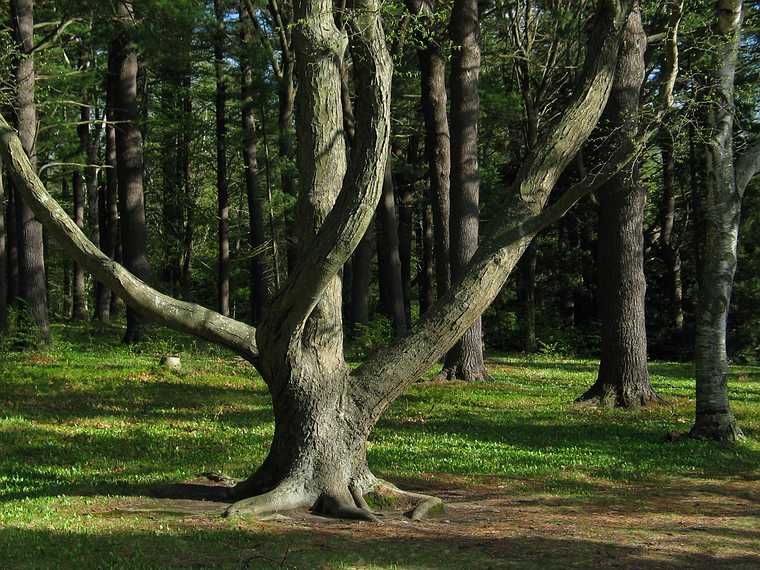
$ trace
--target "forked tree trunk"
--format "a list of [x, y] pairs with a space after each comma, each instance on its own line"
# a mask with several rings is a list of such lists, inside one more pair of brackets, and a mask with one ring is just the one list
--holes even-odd
[[[24, 309], [37, 329], [37, 334], [33, 336], [40, 347], [50, 346], [51, 341], [48, 310], [45, 261], [44, 256], [43, 231], [31, 208], [21, 196], [17, 195], [15, 199], [15, 206], [18, 255], [19, 294], [25, 305]], [[35, 101], [35, 69], [33, 52], [33, 0], [12, 0], [11, 6], [14, 34], [21, 53], [16, 67], [17, 115], [19, 137], [33, 167], [36, 168], [36, 151], [37, 119]]]
[[[137, 75], [138, 71], [137, 48], [133, 35], [135, 24], [134, 7], [131, 0], [123, 0], [117, 4], [115, 36], [110, 47], [109, 60], [109, 72], [114, 74], [114, 105], [116, 113], [116, 143], [121, 242], [123, 263], [128, 270], [144, 281], [148, 279], [150, 268], [147, 257], [147, 238], [143, 186], [143, 148], [142, 135], [137, 123], [139, 119], [137, 100]], [[133, 308], [127, 308], [127, 329], [123, 339], [126, 344], [138, 342], [142, 334], [140, 320]]]
[[[600, 318], [602, 322], [601, 359], [596, 383], [579, 400], [596, 401], [604, 405], [630, 408], [644, 406], [658, 400], [650, 382], [647, 364], [647, 345], [645, 319], [645, 292], [643, 227], [646, 191], [640, 183], [638, 165], [634, 164], [628, 169], [622, 171], [599, 191], [600, 213], [598, 250]], [[646, 34], [642, 25], [637, 1], [626, 26], [612, 92], [603, 116], [603, 130], [614, 148], [633, 148], [639, 129], [639, 96], [644, 77], [645, 66]]]
[[[361, 495], [374, 489], [422, 501], [412, 514], [414, 519], [436, 502], [430, 498], [406, 494], [375, 478], [368, 470], [365, 443], [371, 429], [392, 402], [466, 332], [497, 294], [535, 233], [561, 217], [578, 200], [599, 185], [578, 185], [544, 211], [551, 189], [596, 124], [609, 91], [626, 7], [609, 0], [603, 2], [593, 32], [595, 40], [576, 98], [520, 172], [515, 201], [505, 205], [505, 215], [473, 259], [469, 270], [408, 334], [351, 371], [343, 359], [339, 271], [365, 233], [382, 188], [382, 167], [388, 151], [391, 67], [376, 2], [357, 2], [355, 15], [347, 25], [357, 85], [357, 134], [347, 172], [340, 106], [340, 63], [346, 39], [334, 26], [331, 0], [315, 0], [297, 3], [296, 50], [298, 54], [300, 196], [298, 214], [302, 260], [272, 302], [258, 330], [217, 313], [158, 293], [106, 258], [85, 237], [46, 192], [27, 161], [16, 136], [0, 117], [0, 149], [15, 180], [55, 238], [91, 271], [147, 315], [175, 329], [193, 334], [231, 348], [257, 365], [272, 395], [276, 429], [269, 455], [257, 472], [230, 492], [239, 500], [228, 509], [228, 514], [263, 514], [307, 505], [325, 514], [376, 520]], [[607, 171], [598, 180], [610, 179]]]
[[695, 191], [697, 220], [697, 269], [698, 299], [696, 307], [696, 332], [695, 355], [696, 381], [696, 421], [690, 432], [693, 437], [735, 440], [742, 434], [730, 409], [727, 384], [729, 369], [726, 347], [727, 320], [735, 271], [741, 204], [741, 190], [737, 187], [733, 148], [734, 79], [742, 20], [742, 0], [719, 0], [717, 18], [705, 55], [710, 64], [704, 73], [708, 95], [701, 127], [704, 143], [701, 150], [704, 162], [704, 172]]
[[[478, 0], [455, 0], [451, 15], [450, 30], [451, 39], [459, 48], [452, 57], [451, 86], [452, 101], [451, 110], [451, 182], [450, 241], [452, 280], [460, 278], [478, 247], [479, 231], [479, 190], [478, 145], [480, 48]], [[479, 317], [446, 357], [444, 374], [449, 378], [470, 381], [485, 380], [489, 378], [485, 366], [483, 353], [482, 322]]]

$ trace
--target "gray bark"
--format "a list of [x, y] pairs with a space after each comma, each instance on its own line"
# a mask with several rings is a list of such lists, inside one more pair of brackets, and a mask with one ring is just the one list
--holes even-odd
[[709, 94], [701, 128], [705, 142], [701, 149], [704, 166], [704, 173], [695, 191], [696, 201], [697, 227], [696, 231], [698, 300], [696, 307], [695, 367], [696, 371], [696, 419], [690, 433], [695, 437], [734, 440], [742, 434], [730, 409], [727, 383], [729, 371], [726, 349], [726, 327], [735, 270], [741, 203], [741, 195], [736, 182], [733, 148], [734, 81], [742, 18], [742, 0], [719, 0], [713, 34], [708, 45], [710, 67], [704, 70]]
[[[452, 10], [450, 26], [450, 38], [458, 48], [452, 57], [451, 86], [452, 101], [451, 108], [451, 171], [450, 256], [453, 281], [461, 277], [478, 247], [479, 229], [479, 190], [478, 145], [480, 48], [480, 26], [477, 0], [455, 0]], [[477, 318], [446, 358], [444, 374], [450, 379], [460, 379], [468, 381], [489, 379], [484, 362], [481, 318]]]

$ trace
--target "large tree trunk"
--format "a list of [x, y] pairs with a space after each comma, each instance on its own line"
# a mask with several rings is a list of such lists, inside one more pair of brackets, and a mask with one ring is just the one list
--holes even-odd
[[710, 64], [704, 71], [707, 93], [702, 125], [704, 173], [695, 190], [697, 222], [696, 240], [698, 261], [697, 267], [698, 301], [696, 307], [696, 332], [695, 355], [696, 381], [696, 419], [691, 431], [691, 436], [728, 440], [733, 440], [742, 435], [730, 410], [727, 383], [729, 370], [726, 349], [726, 327], [735, 270], [741, 203], [741, 194], [736, 182], [733, 148], [734, 79], [741, 26], [742, 0], [720, 0], [718, 4], [717, 21], [705, 55]]
[[[137, 49], [134, 38], [134, 8], [131, 0], [123, 0], [117, 4], [117, 29], [109, 52], [109, 71], [114, 74], [114, 99], [117, 123], [116, 134], [117, 169], [122, 250], [123, 263], [128, 270], [144, 281], [148, 278], [150, 271], [147, 255], [147, 238], [143, 186], [143, 150], [142, 135], [137, 123], [139, 118], [137, 100], [137, 74], [138, 70]], [[127, 328], [123, 341], [127, 343], [139, 342], [142, 333], [139, 317], [132, 307], [127, 309]]]
[[253, 323], [258, 323], [263, 317], [266, 305], [274, 289], [272, 273], [267, 271], [266, 254], [265, 213], [266, 198], [259, 182], [259, 173], [257, 159], [257, 143], [253, 77], [253, 68], [250, 58], [245, 56], [253, 49], [249, 20], [243, 1], [238, 8], [241, 25], [241, 44], [243, 48], [243, 54], [241, 62], [241, 107], [243, 139], [242, 143], [244, 171], [249, 217], [249, 242], [251, 251], [250, 272], [250, 305]]
[[229, 315], [230, 305], [230, 257], [229, 234], [229, 199], [227, 185], [226, 146], [226, 80], [224, 74], [224, 46], [225, 32], [224, 11], [221, 5], [221, 0], [214, 0], [214, 9], [216, 21], [214, 44], [216, 87], [216, 162], [218, 221], [218, 273], [217, 284], [218, 310], [223, 315]]
[[[489, 239], [480, 247], [467, 272], [409, 333], [366, 361], [359, 369], [351, 370], [343, 360], [339, 272], [366, 230], [382, 190], [382, 167], [388, 151], [391, 65], [383, 36], [377, 4], [359, 2], [347, 26], [357, 78], [357, 135], [347, 173], [340, 112], [340, 62], [346, 39], [335, 29], [330, 0], [314, 0], [298, 4], [296, 33], [299, 86], [299, 163], [301, 186], [298, 213], [302, 261], [273, 300], [258, 330], [209, 310], [159, 294], [99, 252], [48, 195], [26, 159], [17, 138], [4, 120], [0, 119], [0, 149], [15, 180], [55, 238], [90, 271], [143, 312], [169, 326], [226, 345], [256, 364], [272, 394], [276, 430], [268, 457], [254, 475], [230, 491], [239, 501], [230, 507], [228, 514], [262, 514], [307, 505], [322, 513], [368, 519], [375, 519], [361, 495], [370, 490], [404, 494], [370, 474], [366, 460], [366, 436], [390, 404], [470, 328], [497, 294], [535, 233], [559, 219], [574, 203], [611, 176], [605, 171], [594, 184], [575, 186], [544, 211], [551, 188], [596, 124], [609, 92], [626, 7], [609, 0], [602, 2], [585, 76], [570, 107], [521, 170], [516, 191]], [[425, 497], [413, 518], [435, 503]]]
[[[452, 59], [451, 82], [451, 186], [450, 239], [452, 280], [459, 279], [478, 248], [479, 220], [479, 192], [478, 147], [480, 45], [478, 0], [455, 0], [450, 21], [450, 33], [452, 41], [459, 47]], [[482, 323], [479, 317], [447, 356], [444, 373], [448, 378], [472, 381], [488, 379], [483, 356]]]
[[[72, 320], [77, 321], [84, 320], [86, 309], [85, 274], [83, 267], [79, 264], [75, 262], [73, 265], [72, 296]], [[78, 228], [84, 230], [84, 199], [82, 187], [82, 180], [81, 173], [76, 169], [72, 175], [73, 209], [73, 219]]]
[[[38, 223], [32, 210], [22, 197], [17, 195], [15, 200], [16, 220], [18, 243], [19, 293], [25, 304], [25, 310], [37, 328], [36, 343], [43, 348], [51, 344], [48, 310], [42, 225]], [[16, 82], [17, 96], [16, 109], [19, 137], [33, 167], [36, 168], [36, 149], [37, 119], [35, 103], [35, 69], [33, 52], [33, 0], [12, 0], [11, 5], [14, 34], [21, 53], [16, 69]]]
[[[643, 228], [646, 192], [639, 180], [638, 166], [635, 164], [615, 177], [598, 192], [600, 211], [598, 252], [600, 317], [602, 322], [601, 349], [601, 361], [596, 382], [579, 400], [596, 401], [608, 406], [633, 407], [644, 406], [658, 399], [650, 383], [647, 365], [647, 345], [645, 319], [645, 292]], [[645, 66], [646, 34], [642, 25], [637, 1], [627, 23], [613, 87], [604, 115], [604, 127], [615, 148], [633, 148], [639, 131], [639, 96], [644, 77]]]

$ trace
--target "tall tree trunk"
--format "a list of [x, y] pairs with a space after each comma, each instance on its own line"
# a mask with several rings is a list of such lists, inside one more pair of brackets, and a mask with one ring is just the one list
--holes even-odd
[[352, 259], [351, 310], [351, 335], [356, 335], [356, 325], [367, 325], [369, 321], [370, 309], [369, 301], [372, 259], [374, 250], [374, 239], [375, 234], [374, 223], [371, 223], [353, 254]]
[[701, 149], [704, 171], [695, 192], [697, 221], [696, 232], [698, 300], [696, 307], [695, 367], [696, 371], [696, 421], [690, 432], [693, 437], [735, 440], [742, 434], [730, 409], [727, 382], [729, 370], [726, 348], [727, 320], [735, 271], [741, 203], [741, 194], [736, 182], [733, 148], [734, 79], [741, 28], [742, 0], [719, 0], [713, 33], [706, 45], [704, 79], [708, 84], [701, 87], [707, 92], [700, 139], [705, 141]]
[[216, 165], [218, 209], [218, 268], [217, 287], [218, 309], [222, 315], [229, 316], [230, 304], [230, 256], [229, 233], [229, 200], [227, 184], [226, 147], [226, 81], [224, 73], [225, 30], [224, 13], [220, 0], [214, 0], [214, 9], [216, 21], [214, 44], [216, 87]]
[[[114, 101], [117, 121], [116, 136], [117, 169], [122, 255], [124, 266], [143, 281], [148, 280], [150, 269], [147, 254], [147, 238], [143, 186], [143, 146], [142, 135], [137, 123], [139, 118], [137, 99], [137, 75], [138, 71], [137, 48], [134, 38], [135, 26], [134, 8], [132, 0], [122, 0], [117, 5], [117, 27], [109, 55], [109, 71], [114, 74]], [[127, 328], [123, 341], [127, 343], [138, 342], [142, 335], [140, 320], [133, 308], [127, 308]]]
[[[479, 221], [478, 123], [479, 117], [479, 98], [480, 46], [479, 17], [477, 0], [455, 0], [450, 21], [450, 36], [455, 45], [459, 47], [452, 59], [451, 80], [451, 185], [450, 240], [452, 280], [459, 279], [478, 247]], [[448, 378], [469, 381], [488, 379], [483, 356], [482, 325], [479, 317], [447, 356], [444, 372]]]
[[[72, 293], [72, 320], [76, 321], [80, 321], [84, 319], [86, 311], [85, 275], [84, 269], [77, 263], [73, 263], [73, 270]], [[84, 202], [81, 173], [76, 169], [72, 175], [73, 207], [73, 220], [79, 229], [84, 229]]]
[[[643, 228], [646, 192], [639, 180], [638, 166], [635, 164], [614, 177], [598, 194], [600, 209], [598, 252], [600, 317], [602, 321], [601, 358], [597, 381], [580, 399], [600, 402], [605, 405], [630, 408], [644, 406], [658, 400], [650, 382], [647, 364], [647, 345], [645, 319], [645, 292]], [[612, 138], [614, 148], [633, 148], [639, 131], [639, 97], [645, 70], [646, 34], [642, 26], [638, 2], [634, 2], [634, 8], [628, 19], [612, 90], [604, 115], [606, 135]]]
[[[63, 295], [62, 310], [64, 319], [70, 319], [72, 315], [72, 274], [71, 276], [72, 262], [68, 257], [64, 257], [63, 262]], [[67, 175], [64, 175], [61, 180], [61, 193], [63, 205], [66, 206], [70, 205], [71, 198]]]
[[[15, 199], [16, 220], [18, 237], [19, 293], [25, 304], [25, 308], [37, 328], [36, 343], [42, 347], [49, 346], [51, 342], [48, 309], [42, 226], [37, 221], [33, 212], [21, 196], [17, 195]], [[11, 6], [14, 34], [21, 53], [16, 69], [16, 84], [17, 94], [16, 109], [19, 137], [33, 167], [36, 168], [36, 147], [37, 119], [35, 103], [35, 70], [33, 53], [34, 41], [33, 0], [11, 0]]]
[[[116, 118], [115, 107], [115, 84], [116, 76], [111, 68], [111, 54], [109, 54], [109, 71], [106, 80], [106, 109], [105, 160], [106, 164], [105, 175], [105, 185], [106, 217], [105, 234], [101, 241], [104, 253], [113, 260], [121, 261], [120, 257], [117, 258], [117, 250], [120, 246], [118, 202], [119, 202], [119, 191], [117, 171], [116, 131], [115, 122]], [[115, 293], [111, 292], [109, 307], [109, 317], [116, 317], [118, 309], [118, 299]]]
[[377, 209], [378, 235], [378, 259], [381, 264], [380, 275], [381, 306], [384, 313], [391, 319], [395, 335], [400, 336], [407, 330], [407, 324], [404, 306], [404, 300], [402, 280], [402, 271], [399, 247], [398, 218], [396, 212], [394, 185], [392, 170], [392, 160], [390, 152], [385, 166], [382, 195]]
[[683, 294], [683, 288], [681, 274], [681, 259], [678, 247], [674, 242], [673, 231], [676, 211], [675, 164], [672, 135], [663, 129], [661, 133], [660, 141], [663, 173], [663, 193], [660, 208], [660, 217], [661, 233], [660, 237], [662, 261], [665, 267], [667, 292], [669, 305], [668, 310], [670, 325], [677, 333], [682, 333], [684, 325]]
[[399, 222], [398, 226], [399, 240], [399, 251], [401, 267], [401, 276], [405, 317], [407, 324], [411, 324], [411, 271], [412, 245], [414, 229], [414, 173], [417, 167], [417, 138], [413, 134], [408, 141], [406, 167], [399, 177]]
[[241, 23], [241, 43], [244, 54], [241, 59], [241, 113], [243, 137], [242, 146], [244, 171], [249, 217], [249, 242], [251, 251], [250, 272], [250, 307], [252, 316], [251, 321], [256, 324], [263, 318], [265, 306], [274, 290], [272, 272], [267, 272], [266, 254], [267, 250], [265, 227], [265, 216], [266, 198], [259, 182], [259, 172], [257, 160], [257, 142], [253, 74], [253, 68], [250, 58], [244, 55], [253, 49], [250, 25], [243, 1], [239, 7], [239, 15]]
[[449, 289], [451, 276], [450, 259], [450, 179], [451, 155], [447, 107], [447, 97], [445, 79], [445, 59], [437, 45], [432, 44], [417, 53], [420, 61], [421, 75], [422, 106], [426, 135], [426, 151], [429, 168], [431, 201], [434, 224], [436, 287], [437, 297], [441, 298]]

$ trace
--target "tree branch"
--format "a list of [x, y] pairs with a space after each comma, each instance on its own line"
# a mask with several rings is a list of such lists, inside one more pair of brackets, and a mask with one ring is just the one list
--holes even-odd
[[201, 337], [229, 348], [253, 363], [258, 357], [255, 338], [256, 330], [248, 325], [226, 317], [198, 305], [174, 299], [151, 288], [107, 256], [90, 241], [46, 190], [30, 163], [15, 132], [0, 115], [0, 154], [18, 190], [47, 230], [72, 257], [107, 287], [115, 292], [137, 311], [173, 329]]
[[306, 252], [286, 284], [274, 300], [270, 312], [280, 325], [293, 330], [311, 313], [331, 279], [336, 275], [362, 238], [374, 214], [381, 192], [390, 133], [390, 98], [392, 65], [386, 45], [376, 0], [359, 1], [347, 20], [358, 93], [355, 120], [359, 127], [352, 148], [351, 160], [336, 202], [318, 232], [313, 245]]
[[34, 54], [49, 48], [52, 44], [56, 42], [66, 29], [70, 25], [80, 20], [79, 18], [69, 18], [63, 20], [54, 31], [49, 34], [33, 47], [29, 54]]
[[744, 196], [743, 195], [752, 178], [760, 172], [760, 139], [758, 139], [737, 158], [735, 172], [737, 188], [740, 196]]
[[510, 273], [537, 231], [561, 215], [588, 190], [579, 188], [545, 213], [541, 213], [554, 186], [567, 165], [581, 148], [600, 118], [610, 92], [616, 66], [621, 33], [632, 3], [601, 1], [598, 13], [578, 94], [557, 126], [545, 136], [520, 170], [515, 186], [514, 205], [506, 211], [503, 220], [483, 242], [460, 280], [430, 309], [409, 334], [399, 339], [386, 349], [380, 351], [352, 374], [352, 395], [360, 409], [367, 410], [370, 422], [375, 421], [400, 394], [451, 347], [482, 313], [498, 294]]
[[281, 68], [276, 56], [273, 48], [266, 33], [261, 26], [255, 14], [255, 9], [251, 0], [245, 0], [245, 7], [250, 21], [255, 28], [260, 42], [269, 56], [273, 71], [278, 80], [282, 80], [283, 76]]

